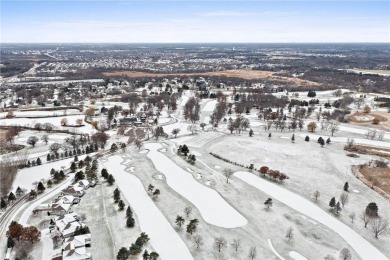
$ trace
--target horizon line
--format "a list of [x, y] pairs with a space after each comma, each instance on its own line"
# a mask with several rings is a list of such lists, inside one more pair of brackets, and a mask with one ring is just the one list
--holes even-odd
[[0, 46], [2, 44], [390, 44], [390, 42], [375, 42], [377, 41], [369, 42], [370, 41], [364, 42], [353, 41], [351, 42], [0, 42]]

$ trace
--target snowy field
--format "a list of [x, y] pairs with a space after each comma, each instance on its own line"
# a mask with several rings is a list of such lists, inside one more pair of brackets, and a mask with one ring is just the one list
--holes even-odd
[[[50, 178], [50, 172], [53, 167], [56, 170], [60, 170], [62, 167], [69, 168], [72, 161], [74, 157], [66, 159], [52, 162], [48, 163], [44, 163], [40, 166], [36, 166], [19, 170], [14, 181], [12, 190], [14, 190], [18, 187], [24, 188], [29, 190], [36, 187], [33, 183], [36, 183], [44, 179], [46, 180]], [[79, 158], [80, 160], [85, 158], [87, 156], [82, 154]], [[90, 156], [94, 154], [89, 154]]]
[[178, 166], [163, 154], [157, 150], [163, 147], [157, 143], [149, 143], [144, 146], [149, 150], [147, 157], [151, 159], [157, 170], [164, 174], [167, 180], [168, 185], [182, 196], [189, 200], [193, 204], [197, 207], [205, 221], [214, 225], [226, 228], [233, 228], [242, 226], [247, 224], [247, 220], [221, 197], [216, 191], [205, 186], [196, 181], [191, 174]]
[[140, 180], [133, 175], [125, 171], [126, 166], [121, 164], [123, 160], [119, 155], [115, 155], [108, 158], [107, 162], [103, 162], [103, 164], [113, 175], [116, 180], [116, 183], [135, 212], [139, 220], [140, 227], [142, 231], [147, 233], [150, 238], [150, 242], [155, 250], [159, 253], [161, 259], [175, 259], [179, 260], [193, 259], [193, 258], [185, 244], [164, 216], [159, 210], [145, 190]]
[[[50, 117], [73, 115], [79, 115], [84, 116], [79, 110], [75, 109], [67, 109], [65, 110], [45, 111], [16, 111], [15, 110], [14, 115], [16, 118], [21, 117]], [[4, 119], [8, 113], [9, 112], [4, 112], [0, 113], [0, 118]]]
[[88, 133], [94, 132], [97, 130], [94, 130], [92, 126], [86, 123], [84, 123], [85, 125], [81, 127], [65, 127], [61, 126], [61, 122], [62, 118], [67, 118], [68, 120], [68, 124], [76, 124], [76, 119], [81, 119], [85, 120], [83, 115], [72, 115], [70, 116], [53, 117], [43, 118], [21, 118], [1, 119], [0, 121], [0, 125], [16, 125], [23, 126], [32, 127], [37, 123], [50, 123], [54, 125], [55, 129], [75, 131], [77, 132]]

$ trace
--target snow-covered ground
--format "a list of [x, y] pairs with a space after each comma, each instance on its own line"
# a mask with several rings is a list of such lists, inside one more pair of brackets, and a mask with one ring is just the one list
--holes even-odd
[[23, 126], [32, 127], [37, 123], [50, 123], [54, 125], [55, 129], [75, 131], [78, 132], [87, 133], [89, 134], [95, 132], [93, 128], [90, 124], [84, 123], [84, 126], [80, 127], [65, 127], [61, 126], [61, 122], [62, 118], [67, 118], [69, 124], [77, 124], [75, 123], [77, 119], [84, 119], [84, 115], [71, 115], [69, 116], [52, 117], [42, 118], [18, 118], [4, 119], [0, 119], [0, 125], [16, 125]]
[[171, 259], [178, 260], [193, 259], [190, 251], [171, 225], [159, 210], [145, 190], [140, 180], [133, 175], [125, 171], [126, 166], [121, 164], [124, 160], [118, 155], [109, 157], [103, 164], [116, 179], [116, 183], [121, 190], [124, 196], [130, 204], [138, 218], [140, 227], [142, 231], [147, 233], [150, 238], [150, 242], [155, 250], [159, 253], [161, 259]]
[[261, 178], [251, 173], [242, 171], [234, 173], [234, 176], [251, 185], [263, 192], [264, 192], [280, 202], [285, 204], [290, 207], [321, 223], [331, 229], [342, 237], [359, 255], [363, 259], [373, 259], [378, 260], [383, 259], [387, 259], [387, 257], [359, 234], [358, 233], [329, 214], [310, 201], [288, 190], [283, 188], [276, 184]]
[[167, 157], [157, 150], [163, 147], [158, 143], [149, 143], [144, 146], [149, 150], [147, 157], [151, 159], [157, 170], [163, 173], [167, 180], [168, 185], [182, 196], [187, 199], [197, 207], [205, 221], [214, 225], [227, 228], [233, 228], [242, 226], [247, 224], [247, 220], [236, 210], [225, 201], [216, 191], [205, 186], [196, 181], [192, 175], [192, 174], [182, 169]]
[[[36, 166], [19, 170], [14, 181], [12, 190], [15, 190], [17, 187], [24, 188], [29, 190], [36, 187], [32, 184], [38, 182], [42, 179], [46, 180], [50, 178], [50, 172], [53, 167], [56, 170], [60, 170], [64, 166], [65, 168], [69, 168], [73, 158], [66, 158], [68, 159], [60, 160], [48, 163], [44, 163], [40, 166]], [[87, 155], [79, 156], [79, 159], [84, 159]]]
[[212, 101], [208, 101], [206, 105], [203, 107], [202, 112], [212, 112], [214, 109], [217, 103], [217, 100], [210, 100]]

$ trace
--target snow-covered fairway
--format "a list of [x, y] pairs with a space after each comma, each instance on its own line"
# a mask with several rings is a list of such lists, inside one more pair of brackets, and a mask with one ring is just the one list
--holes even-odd
[[157, 151], [158, 149], [162, 148], [162, 145], [158, 143], [147, 143], [144, 148], [149, 149], [147, 157], [151, 159], [156, 169], [165, 175], [168, 185], [182, 196], [187, 199], [197, 207], [204, 220], [209, 223], [218, 226], [226, 228], [233, 228], [243, 226], [247, 224], [247, 219], [225, 201], [218, 192], [197, 182], [191, 174], [181, 168], [163, 154]]
[[331, 229], [342, 237], [356, 252], [363, 259], [376, 259], [374, 260], [388, 259], [380, 251], [367, 241], [355, 231], [332, 216], [311, 202], [304, 198], [288, 190], [283, 188], [278, 185], [254, 175], [254, 174], [247, 172], [240, 171], [233, 174], [234, 176], [242, 180], [256, 188], [266, 193], [275, 199], [315, 220]]
[[121, 164], [123, 160], [119, 155], [115, 155], [108, 158], [107, 162], [103, 162], [104, 167], [108, 169], [109, 173], [113, 174], [117, 184], [121, 190], [123, 194], [134, 210], [139, 220], [141, 230], [147, 233], [150, 238], [150, 242], [153, 247], [159, 254], [162, 259], [182, 260], [189, 259], [193, 259], [192, 255], [187, 247], [180, 237], [164, 216], [159, 210], [145, 190], [140, 180], [132, 174], [125, 172], [125, 166]]

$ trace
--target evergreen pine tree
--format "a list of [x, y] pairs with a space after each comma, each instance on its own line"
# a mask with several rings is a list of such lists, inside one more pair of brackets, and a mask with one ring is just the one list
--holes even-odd
[[47, 154], [47, 159], [46, 157], [47, 162], [50, 162], [51, 160], [50, 154]]
[[109, 185], [113, 185], [114, 181], [115, 183], [115, 178], [110, 174], [109, 173], [107, 180], [107, 181]]
[[42, 182], [39, 182], [37, 188], [39, 192], [43, 192], [45, 189], [45, 188]]
[[121, 198], [119, 189], [117, 187], [114, 191], [114, 195], [113, 195], [115, 203], [119, 203], [118, 202], [120, 199]]
[[16, 199], [16, 197], [13, 192], [10, 192], [9, 196], [8, 197], [8, 201], [10, 202], [11, 201], [15, 201]]
[[0, 203], [0, 208], [2, 209], [7, 207], [7, 203], [5, 199], [2, 197]]
[[336, 206], [336, 202], [335, 197], [332, 197], [332, 198], [329, 203], [329, 205], [332, 209], [333, 208]]
[[38, 157], [36, 161], [37, 166], [38, 165], [41, 165], [42, 163], [41, 159]]
[[130, 228], [134, 227], [135, 225], [135, 221], [133, 217], [131, 216], [129, 217], [127, 217], [126, 226]]
[[15, 244], [15, 243], [11, 237], [9, 236], [7, 240], [7, 248], [13, 248]]
[[148, 260], [149, 258], [149, 254], [147, 250], [145, 250], [142, 256], [143, 260]]
[[306, 136], [305, 139], [305, 141], [309, 142], [310, 139], [309, 136]]
[[345, 190], [343, 191], [348, 191], [349, 189], [349, 185], [347, 181], [344, 185], [343, 189]]
[[130, 206], [128, 206], [126, 210], [126, 217], [128, 217], [128, 218], [133, 216], [133, 213]]
[[341, 207], [340, 202], [337, 202], [336, 207], [335, 205], [336, 211], [337, 215], [341, 210]]
[[70, 168], [71, 172], [75, 172], [77, 168], [76, 164], [77, 163], [73, 162], [72, 161], [71, 166]]
[[124, 204], [123, 200], [119, 200], [118, 204], [119, 210], [123, 210], [125, 206], [125, 202]]

